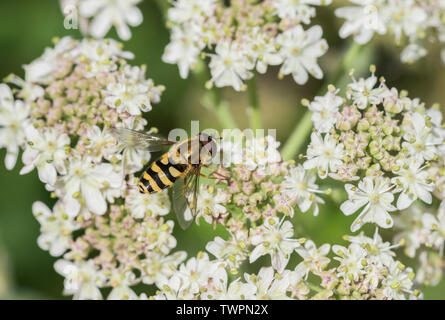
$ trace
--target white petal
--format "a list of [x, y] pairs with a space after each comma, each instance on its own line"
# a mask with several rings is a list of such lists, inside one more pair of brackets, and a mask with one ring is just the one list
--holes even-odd
[[141, 24], [143, 20], [143, 16], [140, 10], [136, 7], [130, 7], [125, 13], [125, 18], [127, 22], [130, 26], [137, 26]]
[[68, 238], [63, 237], [59, 237], [52, 242], [49, 252], [51, 256], [57, 257], [62, 255], [68, 248]]
[[41, 201], [37, 201], [33, 203], [32, 208], [32, 213], [35, 215], [44, 217], [48, 217], [52, 215], [52, 211], [42, 202]]
[[397, 208], [400, 210], [406, 209], [407, 208], [412, 204], [415, 199], [409, 196], [408, 193], [404, 192], [401, 192], [397, 201]]
[[94, 37], [99, 38], [103, 38], [112, 26], [112, 22], [108, 13], [106, 9], [96, 16], [91, 24], [90, 29], [91, 35]]
[[10, 152], [9, 149], [5, 157], [5, 166], [7, 170], [12, 170], [14, 167], [16, 163], [18, 155], [18, 151], [14, 151]]
[[128, 26], [124, 23], [123, 23], [121, 24], [120, 24], [116, 27], [117, 29], [118, 36], [123, 40], [129, 40], [131, 37], [131, 32]]
[[73, 263], [63, 259], [59, 259], [61, 260], [57, 260], [54, 265], [54, 269], [60, 274], [65, 277], [71, 274], [77, 268]]
[[87, 208], [93, 213], [100, 215], [104, 214], [105, 213], [107, 209], [107, 205], [105, 200], [100, 190], [97, 188], [88, 184], [89, 183], [83, 183], [81, 188], [82, 190], [82, 195], [85, 200]]
[[260, 257], [266, 254], [267, 254], [268, 250], [265, 248], [263, 244], [261, 244], [256, 247], [255, 248], [251, 253], [251, 254], [249, 258], [249, 262], [252, 263], [255, 261]]
[[53, 165], [49, 164], [45, 165], [45, 166], [38, 168], [38, 174], [39, 178], [42, 182], [47, 183], [51, 185], [54, 185], [56, 181], [57, 177], [57, 173], [55, 168]]
[[350, 215], [354, 213], [362, 207], [367, 203], [367, 200], [365, 199], [359, 199], [361, 200], [350, 201], [352, 200], [347, 200], [341, 204], [340, 209], [346, 216]]
[[76, 217], [78, 214], [80, 210], [81, 206], [78, 200], [74, 198], [71, 196], [67, 196], [64, 200], [64, 207], [68, 216], [72, 217]]

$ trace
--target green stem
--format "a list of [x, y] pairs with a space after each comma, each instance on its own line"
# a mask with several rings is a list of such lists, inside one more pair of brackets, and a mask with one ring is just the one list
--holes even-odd
[[224, 101], [220, 101], [214, 105], [214, 110], [223, 129], [233, 129], [237, 127], [237, 126], [234, 120], [226, 102]]
[[[301, 120], [300, 120], [283, 147], [282, 152], [282, 156], [284, 160], [292, 159], [299, 151], [307, 139], [311, 131], [312, 126], [312, 122], [311, 118], [312, 114], [308, 109], [304, 114]], [[357, 59], [365, 46], [352, 42], [347, 51], [342, 62], [328, 79], [317, 94], [320, 95], [326, 88], [330, 84], [337, 84], [341, 82], [345, 76], [345, 72], [348, 72], [351, 67], [355, 64]]]
[[282, 156], [284, 160], [288, 160], [292, 158], [298, 151], [304, 143], [312, 127], [312, 122], [311, 120], [312, 114], [310, 111], [306, 111], [303, 116], [303, 117], [298, 123], [294, 130], [286, 142], [282, 150]]
[[259, 98], [258, 93], [257, 80], [255, 75], [253, 78], [249, 80], [247, 85], [248, 95], [249, 106], [248, 107], [248, 111], [250, 126], [253, 130], [262, 128], [262, 123], [261, 116]]
[[349, 47], [346, 53], [342, 62], [328, 79], [326, 82], [327, 85], [332, 84], [337, 84], [341, 81], [343, 77], [348, 76], [349, 69], [354, 65], [356, 60], [360, 53], [365, 47], [362, 45], [355, 43], [357, 42], [352, 42]]
[[319, 293], [323, 291], [324, 291], [324, 289], [317, 285], [310, 283], [312, 282], [306, 281], [305, 280], [305, 284], [311, 289]]
[[[224, 129], [230, 129], [237, 128], [236, 122], [234, 120], [226, 102], [222, 98], [220, 89], [213, 86], [212, 88], [208, 89], [207, 88], [202, 101], [203, 106], [213, 111], [216, 115], [218, 121], [223, 128]], [[208, 69], [204, 62], [200, 60], [194, 69], [194, 74], [200, 83], [205, 84], [210, 77]]]
[[[203, 105], [214, 111], [220, 124], [224, 128], [232, 129], [237, 127], [237, 126], [234, 120], [226, 102], [222, 100], [220, 90], [213, 87], [207, 91], [203, 99]], [[202, 61], [199, 61], [194, 73], [197, 78], [203, 83], [204, 85], [209, 78], [209, 73], [207, 68]], [[167, 18], [167, 14], [168, 10], [171, 6], [171, 0], [155, 0], [158, 7], [162, 14], [165, 20]]]
[[167, 19], [167, 12], [168, 10], [171, 6], [171, 1], [167, 0], [155, 0], [156, 3], [164, 18], [165, 19]]

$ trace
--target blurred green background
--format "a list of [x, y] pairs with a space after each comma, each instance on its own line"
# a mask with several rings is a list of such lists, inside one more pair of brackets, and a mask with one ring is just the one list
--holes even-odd
[[[0, 150], [0, 298], [24, 299], [28, 298], [51, 299], [62, 299], [63, 279], [53, 269], [54, 258], [38, 247], [36, 242], [39, 232], [39, 225], [32, 215], [31, 206], [34, 201], [40, 200], [52, 206], [53, 201], [38, 178], [35, 171], [25, 176], [18, 175], [22, 165], [19, 159], [14, 171], [6, 171], [3, 162], [5, 151]], [[147, 75], [157, 83], [167, 86], [161, 103], [156, 105], [146, 116], [150, 126], [157, 126], [164, 135], [172, 128], [180, 127], [190, 131], [190, 120], [200, 120], [200, 127], [220, 128], [213, 113], [201, 106], [200, 101], [203, 92], [202, 85], [191, 77], [187, 80], [180, 79], [176, 66], [163, 63], [161, 59], [163, 49], [168, 42], [169, 37], [160, 12], [154, 1], [144, 0], [140, 6], [145, 19], [141, 26], [132, 29], [133, 38], [125, 44], [125, 49], [135, 53], [134, 64], [148, 64]], [[52, 45], [51, 38], [69, 35], [81, 37], [77, 30], [64, 30], [63, 17], [57, 0], [1, 0], [0, 5], [0, 79], [11, 73], [23, 76], [22, 65], [30, 62], [41, 55], [45, 47]], [[389, 86], [408, 90], [411, 98], [418, 97], [428, 104], [445, 101], [445, 92], [443, 88], [445, 73], [440, 61], [439, 48], [431, 47], [429, 55], [414, 65], [402, 65], [399, 60], [400, 50], [390, 41], [385, 38], [377, 38], [365, 50], [353, 67], [366, 72], [370, 63], [377, 64], [377, 74], [385, 77]], [[303, 87], [297, 85], [289, 78], [277, 81], [277, 69], [270, 69], [268, 74], [259, 77], [259, 90], [263, 119], [265, 128], [277, 128], [277, 140], [284, 143], [304, 110], [298, 102], [303, 98], [312, 98], [324, 85], [322, 81], [312, 79]], [[343, 244], [342, 235], [349, 233], [349, 226], [355, 217], [346, 217], [338, 211], [338, 204], [330, 199], [315, 219], [310, 213], [296, 213], [295, 222], [297, 229], [314, 240], [319, 245], [326, 242]], [[320, 8], [315, 23], [321, 24], [330, 47], [329, 52], [319, 60], [327, 79], [333, 74], [336, 67], [342, 60], [343, 54], [350, 42], [338, 39], [337, 33], [341, 22], [334, 18], [332, 9]], [[204, 248], [205, 244], [217, 234], [224, 234], [223, 230], [215, 229], [202, 223], [200, 228], [195, 226], [185, 231], [175, 230], [178, 241], [178, 249], [185, 249], [192, 255]], [[223, 92], [230, 105], [230, 109], [241, 127], [247, 127], [246, 108], [248, 95], [228, 89]], [[426, 299], [445, 299], [445, 281], [438, 286], [424, 290]], [[368, 227], [364, 229], [372, 236], [374, 228]], [[390, 240], [392, 235], [384, 233], [386, 240]], [[344, 200], [341, 193], [336, 202]], [[113, 30], [109, 36], [117, 39]], [[296, 261], [291, 261], [291, 266], [295, 265]]]

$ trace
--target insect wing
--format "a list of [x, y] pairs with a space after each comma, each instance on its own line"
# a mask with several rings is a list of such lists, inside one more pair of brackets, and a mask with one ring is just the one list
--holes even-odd
[[121, 128], [111, 128], [110, 130], [114, 137], [115, 137], [123, 144], [127, 147], [146, 150], [152, 152], [159, 151], [165, 146], [174, 144], [175, 142], [170, 141], [158, 135], [144, 133], [129, 129]]
[[196, 215], [197, 207], [197, 201], [199, 186], [200, 168], [196, 168], [191, 171], [184, 179], [178, 179], [173, 187], [173, 207], [177, 217], [179, 223], [182, 229], [186, 229], [192, 224], [193, 220]]

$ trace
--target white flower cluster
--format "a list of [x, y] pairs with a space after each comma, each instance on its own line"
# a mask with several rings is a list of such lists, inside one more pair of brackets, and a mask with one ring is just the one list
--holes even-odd
[[[427, 54], [426, 43], [433, 40], [441, 43], [445, 43], [445, 26], [443, 18], [445, 11], [445, 2], [438, 0], [429, 1], [417, 0], [349, 0], [354, 5], [338, 8], [335, 12], [338, 17], [346, 20], [339, 31], [340, 37], [345, 38], [352, 36], [357, 43], [363, 44], [369, 42], [375, 34], [383, 35], [388, 34], [392, 35], [397, 45], [404, 47], [401, 56], [401, 60], [406, 63], [412, 63], [423, 57]], [[442, 60], [445, 64], [445, 49], [442, 49]]]
[[189, 73], [197, 64], [201, 57], [208, 57], [211, 76], [208, 86], [214, 85], [218, 87], [231, 86], [238, 91], [245, 89], [245, 81], [253, 77], [255, 70], [260, 73], [266, 73], [268, 66], [281, 65], [279, 76], [292, 75], [296, 83], [303, 84], [307, 82], [309, 74], [319, 79], [324, 76], [316, 60], [327, 52], [328, 44], [322, 37], [322, 28], [317, 25], [307, 28], [315, 14], [315, 6], [331, 4], [332, 0], [305, 0], [301, 1], [275, 0], [258, 1], [254, 0], [230, 0], [230, 6], [225, 6], [224, 1], [216, 0], [178, 0], [173, 2], [173, 6], [168, 12], [168, 24], [171, 29], [171, 40], [165, 49], [163, 60], [168, 63], [177, 64], [182, 78], [187, 78]]
[[[405, 235], [403, 227], [396, 246], [383, 241], [377, 229], [373, 239], [363, 235], [345, 237], [351, 244], [344, 246], [327, 244], [317, 247], [313, 241], [299, 237], [292, 220], [296, 205], [303, 213], [312, 209], [317, 216], [322, 193], [331, 194], [316, 183], [317, 174], [322, 180], [328, 177], [343, 181], [361, 180], [356, 187], [349, 184], [346, 188], [350, 198], [341, 209], [365, 207], [363, 216], [379, 217], [378, 212], [393, 209], [394, 193], [399, 196], [405, 180], [408, 186], [417, 180], [402, 170], [427, 170], [430, 181], [419, 185], [441, 194], [435, 176], [441, 176], [436, 140], [444, 131], [425, 115], [432, 111], [416, 100], [410, 100], [403, 94], [394, 96], [395, 89], [388, 89], [382, 81], [377, 89], [374, 78], [354, 80], [347, 90], [348, 104], [332, 86], [324, 97], [317, 97], [309, 107], [313, 112], [315, 125], [320, 131], [313, 134], [306, 161], [303, 165], [282, 161], [277, 150], [279, 144], [271, 137], [255, 138], [239, 144], [223, 140], [221, 146], [223, 153], [229, 153], [235, 161], [220, 167], [219, 172], [231, 180], [216, 180], [227, 185], [202, 184], [196, 222], [202, 217], [207, 223], [224, 225], [230, 236], [225, 239], [217, 236], [205, 246], [206, 251], [188, 259], [183, 251], [172, 252], [176, 246], [173, 221], [164, 218], [170, 211], [170, 203], [166, 192], [149, 196], [140, 194], [135, 187], [133, 174], [141, 169], [150, 154], [119, 147], [106, 128], [112, 126], [142, 129], [146, 124], [141, 115], [149, 103], [157, 101], [162, 90], [144, 77], [142, 68], [128, 66], [123, 56], [130, 56], [114, 42], [86, 40], [78, 42], [66, 37], [32, 64], [36, 81], [22, 80], [12, 75], [8, 80], [21, 86], [15, 93], [28, 108], [23, 129], [23, 141], [16, 144], [25, 149], [23, 174], [37, 167], [41, 179], [58, 199], [52, 210], [39, 201], [33, 205], [33, 213], [42, 226], [38, 246], [60, 258], [54, 268], [65, 277], [64, 292], [78, 299], [99, 299], [103, 297], [103, 288], [112, 287], [107, 299], [402, 299], [423, 297], [414, 283], [438, 283], [442, 259], [430, 253], [420, 256], [422, 265], [417, 276], [396, 259], [392, 249], [404, 243], [410, 248], [415, 240]], [[444, 245], [442, 215], [425, 215], [423, 222], [430, 235], [424, 243], [440, 250]], [[14, 94], [3, 84], [4, 95], [0, 109], [15, 111]], [[240, 264], [248, 264], [253, 270], [261, 257], [267, 257], [258, 272], [239, 274]], [[135, 293], [134, 285], [154, 286], [159, 290], [152, 296]], [[415, 154], [423, 157], [420, 166], [399, 164], [400, 160], [411, 161]], [[325, 118], [327, 112], [336, 120], [329, 125], [316, 120]], [[301, 257], [295, 269], [289, 268], [289, 260]], [[418, 122], [424, 119], [423, 132], [418, 133]], [[143, 101], [141, 92], [148, 92], [148, 101]], [[376, 148], [372, 141], [380, 141], [381, 149]], [[392, 162], [389, 170], [382, 158]], [[2, 129], [13, 130], [8, 122]], [[109, 60], [94, 59], [96, 54]]]
[[338, 95], [339, 91], [331, 86], [325, 96], [315, 98], [313, 102], [304, 101], [311, 111], [315, 129], [311, 136], [311, 140], [303, 167], [308, 170], [316, 169], [321, 180], [327, 177], [342, 181], [360, 181], [356, 184], [346, 184], [348, 199], [339, 207], [346, 216], [362, 210], [351, 226], [351, 231], [356, 231], [367, 222], [375, 223], [383, 228], [393, 227], [393, 220], [389, 212], [409, 208], [417, 199], [431, 205], [434, 193], [439, 199], [443, 199], [444, 154], [443, 149], [445, 134], [441, 120], [441, 116], [437, 106], [428, 108], [418, 99], [410, 99], [405, 91], [400, 92], [395, 88], [388, 88], [382, 78], [376, 88], [375, 66], [371, 66], [372, 75], [368, 78], [354, 79], [346, 88], [346, 100]]
[[402, 212], [395, 220], [395, 228], [399, 231], [395, 236], [394, 240], [404, 244], [404, 253], [411, 258], [419, 258], [420, 264], [416, 279], [417, 282], [424, 285], [437, 285], [442, 277], [442, 271], [444, 263], [443, 257], [445, 241], [445, 201], [442, 200], [437, 214], [431, 212], [431, 208], [427, 208], [419, 205], [412, 206], [407, 210]]
[[131, 32], [129, 26], [134, 27], [139, 25], [143, 22], [143, 17], [141, 12], [137, 6], [142, 0], [60, 0], [61, 10], [66, 17], [65, 24], [66, 28], [80, 28], [84, 35], [90, 35], [96, 38], [103, 38], [110, 31], [111, 27], [115, 27], [119, 38], [123, 40], [129, 40], [131, 37]]
[[[52, 210], [40, 201], [34, 203], [32, 211], [41, 226], [38, 241], [40, 247], [56, 257], [64, 257], [55, 263], [56, 270], [65, 277], [65, 293], [80, 299], [97, 299], [102, 297], [101, 287], [113, 287], [109, 299], [135, 298], [135, 294], [129, 286], [142, 282], [151, 285], [163, 276], [172, 274], [178, 264], [185, 259], [185, 252], [169, 253], [176, 245], [176, 240], [172, 235], [174, 223], [161, 217], [170, 212], [170, 202], [165, 191], [148, 197], [140, 194], [135, 186], [133, 174], [141, 169], [150, 158], [149, 152], [120, 147], [109, 131], [109, 127], [123, 127], [138, 130], [143, 130], [147, 122], [142, 116], [142, 112], [151, 110], [151, 104], [159, 101], [163, 87], [154, 85], [153, 80], [145, 78], [145, 67], [128, 66], [126, 59], [132, 58], [132, 54], [123, 50], [120, 44], [112, 40], [94, 40], [86, 39], [79, 41], [68, 37], [57, 40], [54, 48], [47, 48], [42, 56], [25, 66], [25, 80], [11, 74], [6, 80], [16, 87], [13, 91], [5, 84], [0, 84], [0, 127], [2, 147], [7, 147], [6, 165], [9, 170], [15, 166], [20, 147], [24, 150], [22, 157], [23, 165], [21, 175], [37, 169], [39, 178], [57, 201]], [[140, 270], [138, 278], [134, 273], [134, 268]]]
[[[391, 250], [399, 245], [392, 246], [387, 242], [383, 242], [377, 229], [372, 239], [361, 234], [354, 237], [346, 237], [350, 243], [348, 247], [333, 245], [332, 250], [335, 255], [332, 260], [328, 257], [332, 247], [327, 243], [318, 248], [312, 240], [295, 242], [284, 238], [279, 245], [289, 256], [295, 252], [302, 258], [293, 270], [285, 269], [286, 262], [277, 270], [271, 267], [263, 267], [255, 274], [244, 273], [244, 276], [231, 281], [225, 267], [228, 261], [221, 257], [211, 261], [207, 253], [202, 252], [181, 265], [178, 273], [161, 281], [162, 290], [152, 298], [159, 299], [296, 299], [413, 299], [421, 297], [421, 293], [413, 288], [415, 276], [411, 268], [407, 268], [400, 262], [394, 259], [395, 253]], [[280, 222], [273, 220], [268, 224], [269, 232], [266, 233], [269, 245], [264, 242], [255, 248], [249, 260], [255, 260], [257, 255], [275, 251], [274, 246], [280, 234], [286, 238], [294, 233], [289, 221]], [[272, 257], [273, 261], [286, 261], [279, 254]], [[312, 278], [319, 278], [320, 285], [311, 284]], [[213, 252], [215, 243], [210, 243], [207, 249]], [[299, 245], [304, 242], [304, 246]]]
[[[175, 251], [174, 221], [167, 219], [171, 208], [167, 191], [148, 195], [139, 193], [134, 175], [150, 160], [150, 153], [119, 145], [108, 128], [114, 127], [143, 130], [148, 123], [143, 117], [159, 100], [164, 89], [145, 77], [145, 66], [130, 66], [127, 61], [134, 56], [115, 41], [86, 39], [79, 41], [68, 37], [57, 40], [54, 47], [45, 49], [43, 55], [26, 66], [24, 80], [12, 74], [0, 88], [0, 148], [6, 148], [5, 166], [13, 169], [22, 148], [23, 175], [37, 169], [38, 176], [55, 201], [52, 208], [37, 200], [31, 211], [40, 224], [39, 246], [58, 259], [55, 270], [65, 277], [64, 293], [79, 299], [102, 299], [106, 288], [111, 288], [108, 299], [412, 299], [423, 297], [416, 285], [438, 284], [442, 276], [445, 239], [445, 131], [439, 106], [426, 107], [419, 99], [410, 99], [406, 92], [388, 87], [383, 79], [378, 80], [373, 65], [369, 78], [352, 79], [343, 98], [332, 85], [326, 94], [304, 103], [312, 113], [314, 128], [303, 164], [283, 162], [278, 151], [279, 143], [271, 136], [242, 140], [238, 143], [222, 139], [223, 162], [218, 173], [231, 179], [201, 185], [195, 221], [224, 226], [229, 236], [216, 237], [205, 245], [205, 251], [187, 259], [187, 252]], [[332, 0], [232, 0], [229, 5], [219, 0], [176, 0], [168, 11], [168, 25], [171, 30], [171, 41], [165, 49], [163, 61], [178, 65], [181, 77], [185, 78], [201, 59], [207, 59], [211, 77], [207, 86], [232, 86], [236, 91], [244, 90], [255, 72], [265, 73], [269, 66], [280, 66], [279, 77], [290, 74], [298, 85], [306, 83], [310, 74], [319, 79], [324, 76], [316, 60], [328, 50], [320, 26], [307, 27], [315, 16], [315, 6], [330, 5]], [[426, 54], [419, 41], [435, 29], [441, 42], [443, 6], [441, 1], [351, 0], [356, 6], [337, 9], [337, 15], [347, 20], [339, 32], [342, 37], [353, 36], [358, 43], [368, 43], [375, 33], [383, 34], [390, 30], [399, 44], [405, 37], [409, 43], [402, 54], [402, 61], [411, 62]], [[318, 214], [323, 194], [331, 195], [332, 189], [321, 189], [316, 179], [346, 182], [347, 199], [339, 207], [346, 216], [361, 211], [350, 227], [353, 233], [369, 222], [384, 228], [396, 228], [395, 245], [383, 241], [376, 228], [373, 239], [364, 235], [346, 236], [348, 246], [325, 244], [319, 247], [311, 240], [301, 237], [300, 230], [294, 227], [295, 210]], [[143, 22], [136, 0], [62, 0], [64, 14], [69, 6], [80, 13], [81, 25], [86, 34], [101, 38], [114, 26], [122, 40], [131, 38], [129, 27]], [[408, 257], [419, 257], [418, 275], [395, 258], [394, 248], [403, 247]], [[438, 213], [421, 205], [433, 203], [434, 197], [442, 201]], [[145, 285], [147, 292], [157, 290], [153, 296], [135, 293], [135, 285]], [[239, 275], [242, 263], [251, 271]], [[300, 259], [294, 269], [289, 267], [293, 258]], [[391, 213], [402, 211], [394, 220]]]
[[343, 280], [337, 287], [337, 291], [341, 294], [345, 294], [352, 297], [362, 299], [366, 297], [371, 297], [379, 299], [415, 299], [421, 296], [421, 293], [413, 288], [415, 275], [412, 269], [394, 259], [395, 253], [391, 250], [399, 245], [392, 245], [387, 242], [383, 242], [377, 228], [373, 238], [369, 238], [362, 233], [357, 236], [347, 236], [346, 239], [351, 243], [347, 248], [339, 245], [334, 245], [332, 249], [337, 256], [333, 258], [341, 264], [336, 268], [337, 276]]

